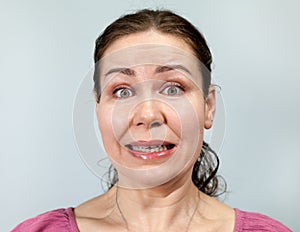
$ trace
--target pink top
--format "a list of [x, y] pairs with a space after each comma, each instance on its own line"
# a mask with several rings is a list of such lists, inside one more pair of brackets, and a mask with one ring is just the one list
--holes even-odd
[[[28, 232], [26, 231], [35, 232], [79, 232], [75, 219], [73, 208], [68, 208], [64, 209], [59, 209], [47, 212], [36, 217], [27, 220], [23, 222], [16, 227], [10, 232]], [[267, 216], [257, 213], [246, 212], [241, 210], [235, 209], [236, 217], [234, 232], [259, 232], [263, 231], [276, 232], [290, 232], [291, 230], [279, 222]]]

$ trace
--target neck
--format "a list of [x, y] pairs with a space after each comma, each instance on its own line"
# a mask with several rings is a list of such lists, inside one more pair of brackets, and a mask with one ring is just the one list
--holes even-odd
[[194, 215], [199, 202], [199, 190], [195, 187], [190, 178], [187, 180], [183, 179], [175, 180], [157, 187], [148, 189], [128, 189], [117, 186], [113, 187], [116, 189], [116, 201], [119, 213], [127, 228], [127, 229], [137, 231], [135, 230], [145, 231], [145, 228], [149, 228], [149, 231], [170, 231], [173, 225], [176, 231], [181, 227], [183, 232], [188, 228], [190, 220]]

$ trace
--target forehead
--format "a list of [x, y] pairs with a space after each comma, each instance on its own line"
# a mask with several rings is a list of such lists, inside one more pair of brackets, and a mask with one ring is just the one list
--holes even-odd
[[118, 73], [124, 73], [128, 74], [133, 75], [134, 71], [128, 72], [138, 67], [157, 66], [157, 73], [161, 73], [162, 71], [166, 71], [175, 70], [180, 71], [191, 77], [198, 78], [201, 72], [202, 68], [201, 62], [194, 56], [187, 52], [176, 47], [159, 44], [140, 44], [142, 45], [137, 45], [120, 49], [110, 53], [97, 62], [96, 66], [101, 77], [101, 79], [105, 78], [111, 74]]
[[104, 57], [118, 50], [138, 45], [149, 44], [157, 44], [175, 47], [186, 52], [187, 53], [194, 54], [193, 51], [189, 45], [182, 39], [177, 37], [170, 34], [161, 33], [157, 31], [153, 30], [148, 30], [150, 31], [134, 33], [120, 38], [111, 43], [107, 49], [105, 51], [103, 57]]

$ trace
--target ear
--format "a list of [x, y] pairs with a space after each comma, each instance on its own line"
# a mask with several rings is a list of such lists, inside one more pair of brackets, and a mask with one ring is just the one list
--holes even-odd
[[100, 98], [96, 96], [98, 95], [94, 92], [95, 102], [96, 103], [95, 112], [97, 117], [97, 119], [100, 111]]
[[215, 86], [211, 85], [210, 84], [208, 95], [205, 100], [205, 115], [204, 128], [206, 129], [210, 129], [212, 126], [216, 108], [216, 91]]

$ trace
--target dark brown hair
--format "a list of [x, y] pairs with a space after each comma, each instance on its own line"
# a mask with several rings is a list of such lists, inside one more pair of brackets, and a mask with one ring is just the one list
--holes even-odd
[[[118, 19], [108, 26], [96, 40], [94, 55], [94, 62], [97, 63], [102, 58], [105, 51], [112, 43], [121, 37], [135, 33], [148, 31], [152, 29], [162, 33], [175, 36], [186, 42], [192, 49], [195, 55], [211, 73], [212, 55], [202, 34], [188, 21], [182, 17], [168, 10], [155, 10], [145, 9], [134, 13], [123, 16]], [[204, 142], [200, 155], [193, 168], [192, 180], [198, 189], [211, 196], [217, 196], [226, 190], [226, 183], [221, 177], [216, 175], [219, 165], [219, 160], [217, 154], [210, 148], [208, 144]], [[97, 102], [99, 102], [101, 94], [100, 82], [98, 75], [94, 74], [94, 90], [97, 98]], [[109, 173], [111, 180], [110, 189], [118, 180], [117, 171], [111, 166]], [[209, 80], [203, 87], [203, 92], [207, 94], [210, 83], [210, 77]]]

